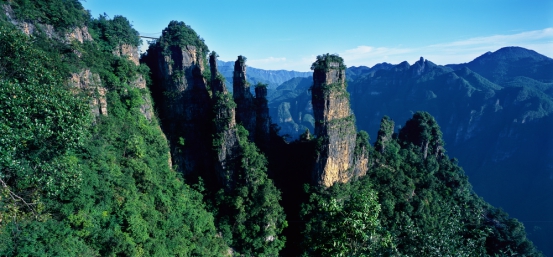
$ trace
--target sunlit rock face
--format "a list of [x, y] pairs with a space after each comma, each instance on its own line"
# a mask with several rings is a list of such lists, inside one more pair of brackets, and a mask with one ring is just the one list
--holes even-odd
[[312, 179], [315, 184], [322, 185], [328, 187], [337, 182], [346, 182], [355, 176], [364, 175], [366, 171], [367, 157], [359, 156], [355, 156], [356, 137], [355, 118], [350, 109], [349, 96], [346, 90], [345, 77], [345, 68], [341, 57], [330, 55], [320, 57], [312, 66], [314, 70], [313, 77], [312, 98], [313, 110], [315, 121], [315, 135], [319, 141], [318, 154]]

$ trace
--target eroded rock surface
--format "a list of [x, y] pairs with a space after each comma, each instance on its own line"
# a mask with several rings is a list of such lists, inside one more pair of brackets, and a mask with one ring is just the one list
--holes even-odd
[[350, 108], [349, 99], [349, 95], [346, 90], [345, 77], [345, 69], [342, 58], [332, 55], [326, 55], [319, 58], [313, 66], [314, 70], [313, 77], [312, 100], [315, 123], [315, 135], [319, 141], [319, 146], [317, 158], [312, 176], [313, 183], [328, 187], [337, 182], [346, 182], [356, 176], [365, 175], [367, 168], [363, 163], [367, 164], [367, 157], [361, 156], [355, 156], [356, 138], [357, 133], [355, 125], [355, 118]]

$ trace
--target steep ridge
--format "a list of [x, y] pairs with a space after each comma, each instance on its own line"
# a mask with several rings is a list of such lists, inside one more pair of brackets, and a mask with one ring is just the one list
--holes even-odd
[[270, 119], [268, 115], [266, 86], [260, 84], [256, 86], [256, 97], [252, 95], [249, 84], [246, 79], [246, 58], [240, 55], [235, 63], [233, 80], [234, 94], [228, 92], [224, 78], [218, 69], [217, 54], [213, 51], [209, 56], [209, 69], [205, 69], [207, 61], [207, 47], [190, 27], [181, 22], [172, 21], [164, 31], [160, 39], [151, 45], [146, 55], [141, 58], [152, 70], [153, 79], [151, 89], [158, 108], [163, 130], [169, 140], [174, 167], [183, 174], [186, 181], [203, 190], [206, 202], [213, 211], [216, 225], [220, 230], [218, 235], [232, 248], [228, 251], [235, 254], [256, 255], [276, 255], [284, 245], [284, 239], [281, 235], [283, 229], [287, 227], [283, 209], [280, 204], [280, 190], [275, 187], [272, 180], [268, 177], [267, 160], [262, 151], [267, 149], [269, 142]]

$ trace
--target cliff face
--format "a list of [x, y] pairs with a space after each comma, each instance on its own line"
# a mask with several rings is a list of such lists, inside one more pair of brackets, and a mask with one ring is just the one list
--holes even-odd
[[11, 5], [7, 4], [1, 6], [3, 11], [8, 21], [16, 26], [27, 35], [31, 35], [39, 31], [44, 32], [47, 37], [56, 39], [61, 41], [65, 43], [70, 43], [73, 39], [81, 43], [88, 41], [93, 41], [92, 37], [89, 32], [87, 26], [75, 27], [65, 33], [61, 33], [55, 29], [53, 25], [37, 22], [33, 23], [23, 20], [18, 19], [15, 15]]
[[151, 47], [148, 51], [147, 63], [152, 71], [154, 82], [152, 89], [158, 108], [162, 127], [170, 142], [173, 164], [185, 175], [197, 174], [198, 172], [208, 170], [210, 146], [205, 143], [211, 141], [210, 119], [211, 115], [209, 94], [206, 87], [206, 83], [202, 75], [203, 69], [203, 53], [195, 46], [189, 45], [183, 46], [173, 45], [164, 49], [160, 47]]
[[317, 61], [313, 64], [312, 69], [314, 69], [313, 77], [312, 98], [313, 109], [315, 120], [315, 135], [319, 141], [319, 150], [312, 178], [314, 183], [328, 187], [335, 182], [346, 182], [357, 175], [363, 175], [366, 171], [366, 166], [355, 164], [366, 162], [366, 157], [360, 156], [355, 157], [356, 137], [355, 118], [351, 111], [349, 103], [349, 95], [346, 90], [345, 77], [345, 69], [342, 58], [332, 55], [326, 55], [324, 56], [319, 56]]
[[216, 54], [213, 52], [210, 56], [209, 61], [211, 73], [211, 84], [214, 119], [213, 118], [215, 132], [213, 145], [215, 149], [216, 155], [215, 169], [217, 181], [227, 190], [233, 188], [232, 178], [234, 178], [236, 171], [235, 160], [238, 155], [239, 147], [239, 143], [235, 119], [235, 105], [217, 68]]
[[106, 94], [106, 90], [101, 84], [101, 80], [98, 74], [92, 73], [89, 69], [85, 69], [78, 73], [72, 73], [70, 78], [69, 83], [75, 90], [75, 93], [83, 92], [90, 97], [90, 103], [89, 103], [91, 111], [94, 117], [102, 115], [108, 116], [107, 107]]
[[249, 132], [249, 140], [253, 142], [255, 138], [256, 120], [256, 116], [255, 105], [253, 96], [250, 91], [250, 86], [246, 79], [246, 58], [242, 56], [238, 56], [237, 62], [235, 62], [233, 78], [233, 94], [234, 100], [237, 106], [236, 111], [236, 122], [242, 124]]
[[132, 61], [135, 65], [139, 65], [139, 59], [138, 48], [137, 46], [133, 46], [129, 44], [120, 44], [113, 52], [114, 55], [119, 56], [127, 56], [128, 59]]
[[260, 149], [264, 152], [267, 152], [269, 145], [269, 139], [270, 137], [269, 132], [271, 120], [269, 114], [269, 110], [267, 96], [267, 85], [259, 85], [255, 87], [256, 99], [255, 97], [256, 113], [256, 123], [255, 142]]

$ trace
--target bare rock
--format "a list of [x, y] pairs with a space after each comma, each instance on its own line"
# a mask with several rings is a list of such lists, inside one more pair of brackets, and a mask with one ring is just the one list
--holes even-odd
[[68, 84], [73, 85], [74, 93], [78, 93], [83, 92], [89, 96], [91, 100], [90, 105], [92, 113], [96, 118], [101, 115], [108, 116], [106, 94], [107, 90], [102, 86], [100, 78], [98, 74], [92, 73], [89, 69], [85, 69], [78, 73], [72, 73]]

